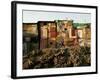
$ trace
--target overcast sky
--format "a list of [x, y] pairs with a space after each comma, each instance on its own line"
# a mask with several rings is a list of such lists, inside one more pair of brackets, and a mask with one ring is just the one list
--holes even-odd
[[39, 11], [27, 11], [29, 10], [25, 11], [27, 10], [23, 11], [23, 23], [36, 23], [38, 21], [48, 21], [61, 20], [71, 19], [75, 22], [73, 23], [90, 23], [91, 21], [91, 14], [87, 13], [79, 13], [65, 12], [53, 12]]

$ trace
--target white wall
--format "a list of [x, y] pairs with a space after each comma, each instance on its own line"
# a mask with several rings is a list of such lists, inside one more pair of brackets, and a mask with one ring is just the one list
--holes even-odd
[[[0, 38], [1, 36], [0, 41], [0, 80], [11, 80], [10, 76], [11, 68], [10, 70], [11, 66], [10, 66], [11, 64], [11, 13], [10, 15], [11, 11], [10, 12], [11, 5], [10, 7], [11, 0], [0, 0]], [[53, 3], [57, 3], [72, 4], [77, 4], [81, 5], [79, 4], [86, 5], [95, 5], [99, 6], [99, 11], [100, 9], [100, 0], [32, 0], [30, 1], [44, 2]], [[100, 80], [100, 68], [99, 70], [99, 74], [84, 75], [70, 76], [56, 77], [46, 78], [42, 78], [42, 80], [96, 80]], [[100, 33], [99, 29], [100, 30], [99, 26], [100, 24], [98, 24], [98, 30], [99, 34], [98, 32], [99, 35]], [[41, 80], [40, 78], [35, 78], [34, 80]], [[98, 21], [100, 21], [100, 16], [98, 16]], [[33, 80], [33, 77], [32, 79], [25, 79], [28, 80]], [[98, 40], [99, 42], [100, 40], [100, 36]], [[100, 55], [99, 53], [98, 56], [99, 58], [100, 56]], [[100, 67], [100, 64], [97, 65]], [[98, 61], [100, 61], [100, 58], [99, 59]], [[100, 42], [98, 43], [99, 45], [100, 43]], [[100, 48], [99, 51], [98, 54], [100, 51]], [[100, 15], [100, 10], [99, 13]], [[23, 0], [25, 1], [27, 0]], [[100, 45], [98, 46], [100, 47]]]

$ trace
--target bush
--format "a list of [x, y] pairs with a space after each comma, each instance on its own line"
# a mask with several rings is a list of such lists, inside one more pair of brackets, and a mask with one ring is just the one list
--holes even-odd
[[54, 49], [50, 48], [45, 49], [38, 51], [33, 51], [26, 55], [26, 57], [23, 57], [23, 69], [30, 69], [45, 68], [51, 68], [56, 67], [56, 68], [60, 67], [58, 68], [63, 67], [70, 67], [85, 66], [90, 66], [91, 64], [91, 56], [90, 47], [84, 47], [76, 46], [72, 46], [68, 48], [52, 48]]

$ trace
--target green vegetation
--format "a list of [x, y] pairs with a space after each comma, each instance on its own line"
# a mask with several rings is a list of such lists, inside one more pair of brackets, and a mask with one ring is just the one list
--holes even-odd
[[88, 27], [92, 24], [88, 23], [73, 23], [73, 25], [76, 29], [78, 26], [83, 26], [87, 25]]
[[91, 56], [90, 47], [84, 47], [76, 46], [72, 46], [69, 48], [58, 48], [60, 49], [54, 48], [56, 49], [52, 48], [54, 49], [50, 48], [44, 49], [39, 51], [37, 50], [34, 51], [34, 50], [28, 54], [26, 54], [23, 58], [23, 69], [32, 69], [47, 68], [54, 68], [69, 67], [73, 67], [86, 66], [90, 66], [91, 64]]

